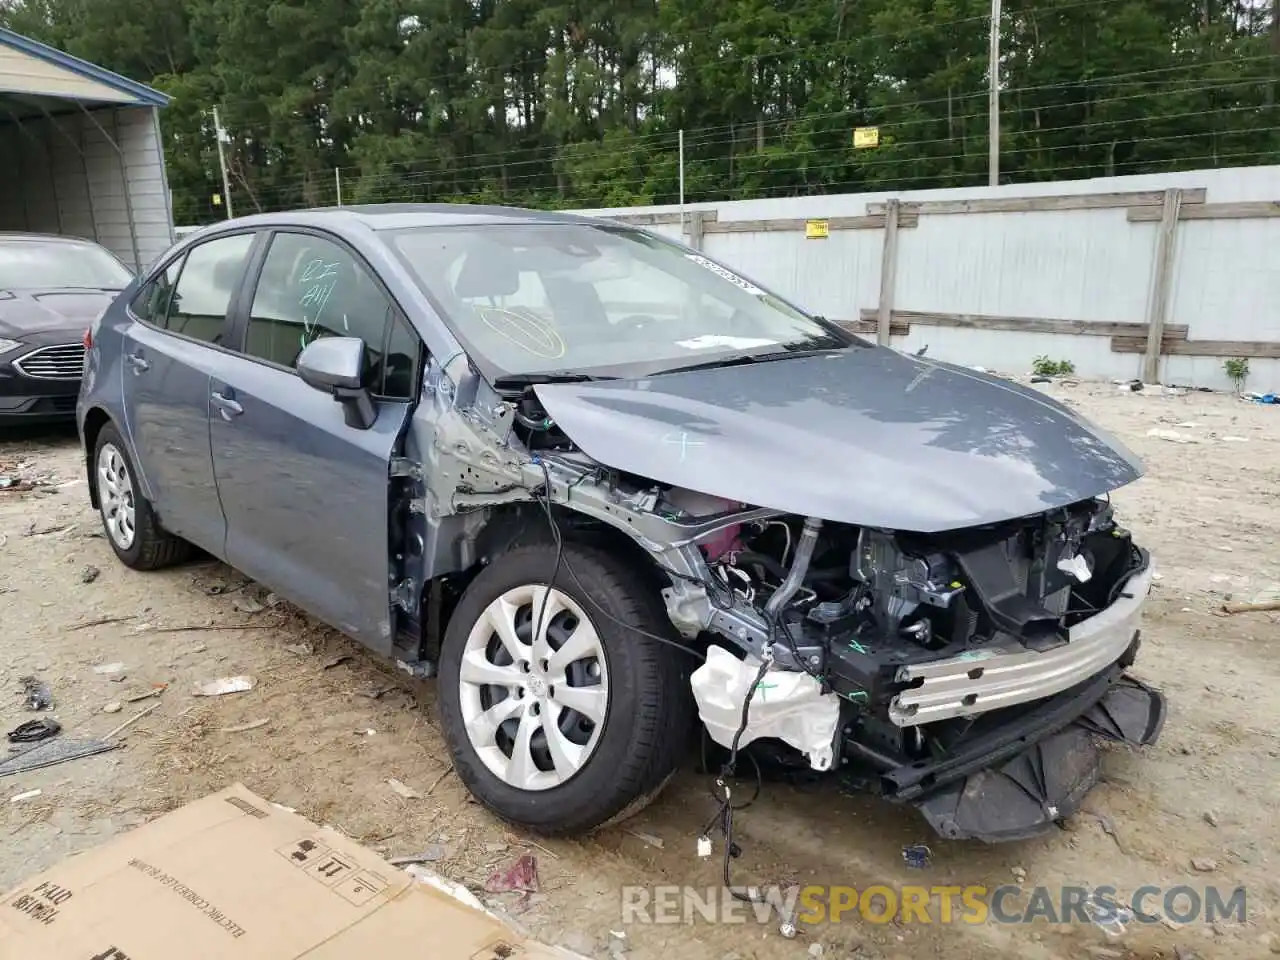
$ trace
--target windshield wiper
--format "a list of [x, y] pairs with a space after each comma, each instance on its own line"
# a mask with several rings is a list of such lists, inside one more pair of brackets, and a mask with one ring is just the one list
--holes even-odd
[[815, 355], [834, 353], [845, 348], [844, 345], [836, 346], [793, 348], [758, 353], [736, 353], [697, 363], [661, 369], [660, 374], [692, 371], [742, 365]]
[[512, 374], [496, 378], [493, 385], [498, 390], [518, 388], [541, 384], [576, 383], [618, 379], [614, 377], [590, 374], [578, 371], [564, 370], [539, 373]]

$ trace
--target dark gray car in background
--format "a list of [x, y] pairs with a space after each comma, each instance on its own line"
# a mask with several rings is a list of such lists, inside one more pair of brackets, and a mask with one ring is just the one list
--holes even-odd
[[105, 248], [88, 240], [42, 234], [0, 233], [0, 425], [38, 421], [73, 420], [84, 360], [84, 336], [90, 324], [104, 312], [116, 295], [133, 280], [133, 273]]
[[1098, 740], [1152, 743], [1163, 725], [1164, 697], [1126, 673], [1138, 653], [1140, 614], [1152, 581], [1151, 559], [1114, 517], [1108, 494], [1141, 476], [1133, 456], [1074, 412], [1024, 385], [867, 343], [691, 249], [640, 229], [571, 216], [489, 207], [385, 206], [253, 216], [206, 229], [182, 242], [125, 292], [93, 329], [78, 414], [92, 496], [118, 558], [139, 570], [175, 563], [199, 546], [418, 676], [437, 678], [440, 719], [460, 778], [500, 816], [544, 832], [583, 832], [638, 811], [672, 776], [699, 726], [723, 756], [726, 783], [745, 748], [757, 764], [825, 773], [850, 770], [889, 800], [914, 804], [943, 836], [1002, 840], [1038, 833], [1075, 810], [1098, 776]]

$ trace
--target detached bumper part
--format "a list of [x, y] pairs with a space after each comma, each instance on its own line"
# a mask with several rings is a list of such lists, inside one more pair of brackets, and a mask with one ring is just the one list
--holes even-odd
[[949, 839], [976, 839], [994, 843], [1028, 838], [1049, 830], [1057, 820], [1073, 814], [1100, 777], [1099, 737], [1140, 747], [1156, 742], [1164, 723], [1166, 706], [1163, 694], [1131, 677], [1121, 675], [1092, 706], [1070, 723], [1015, 756], [968, 775], [912, 802], [939, 835]]
[[[803, 753], [813, 770], [826, 771], [833, 769], [835, 738], [841, 718], [838, 698], [822, 692], [818, 681], [806, 673], [770, 669], [756, 689], [748, 714], [748, 723], [738, 745], [742, 748], [756, 739], [778, 739]], [[706, 662], [693, 672], [691, 684], [701, 719], [712, 739], [721, 746], [731, 749], [742, 720], [744, 702], [760, 667], [760, 661], [752, 658], [739, 659], [725, 649], [713, 645], [708, 649]]]

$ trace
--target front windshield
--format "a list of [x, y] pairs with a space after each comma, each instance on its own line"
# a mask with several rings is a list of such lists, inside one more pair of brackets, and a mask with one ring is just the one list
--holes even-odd
[[0, 238], [0, 289], [31, 289], [76, 288], [121, 290], [128, 286], [133, 277], [123, 265], [102, 247], [89, 243]]
[[715, 263], [671, 243], [637, 231], [605, 225], [529, 223], [400, 229], [390, 232], [391, 244], [444, 311], [458, 338], [504, 377], [568, 371], [588, 372], [630, 368], [650, 372], [709, 361], [729, 353], [839, 346], [846, 342], [819, 323]]

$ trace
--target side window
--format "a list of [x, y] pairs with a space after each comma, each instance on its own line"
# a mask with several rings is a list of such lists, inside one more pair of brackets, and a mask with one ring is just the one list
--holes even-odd
[[141, 288], [130, 303], [130, 309], [137, 318], [146, 323], [161, 327], [165, 325], [170, 298], [181, 268], [183, 258], [179, 257], [162, 272]]
[[224, 332], [224, 325], [230, 304], [243, 272], [254, 234], [239, 234], [211, 240], [193, 248], [187, 256], [168, 306], [166, 327], [172, 332], [210, 343], [220, 343]]
[[363, 340], [367, 348], [365, 382], [370, 390], [383, 397], [410, 398], [414, 391], [420, 345], [416, 334], [398, 315], [397, 309], [375, 282], [366, 267], [338, 243], [312, 235], [282, 232], [275, 235], [267, 254], [251, 307], [244, 353], [289, 369], [295, 368], [299, 355], [308, 344], [322, 337], [355, 337]]
[[382, 372], [382, 383], [380, 389], [374, 386], [379, 395], [388, 399], [413, 400], [417, 392], [417, 378], [422, 347], [418, 335], [399, 314], [393, 311], [388, 336]]

